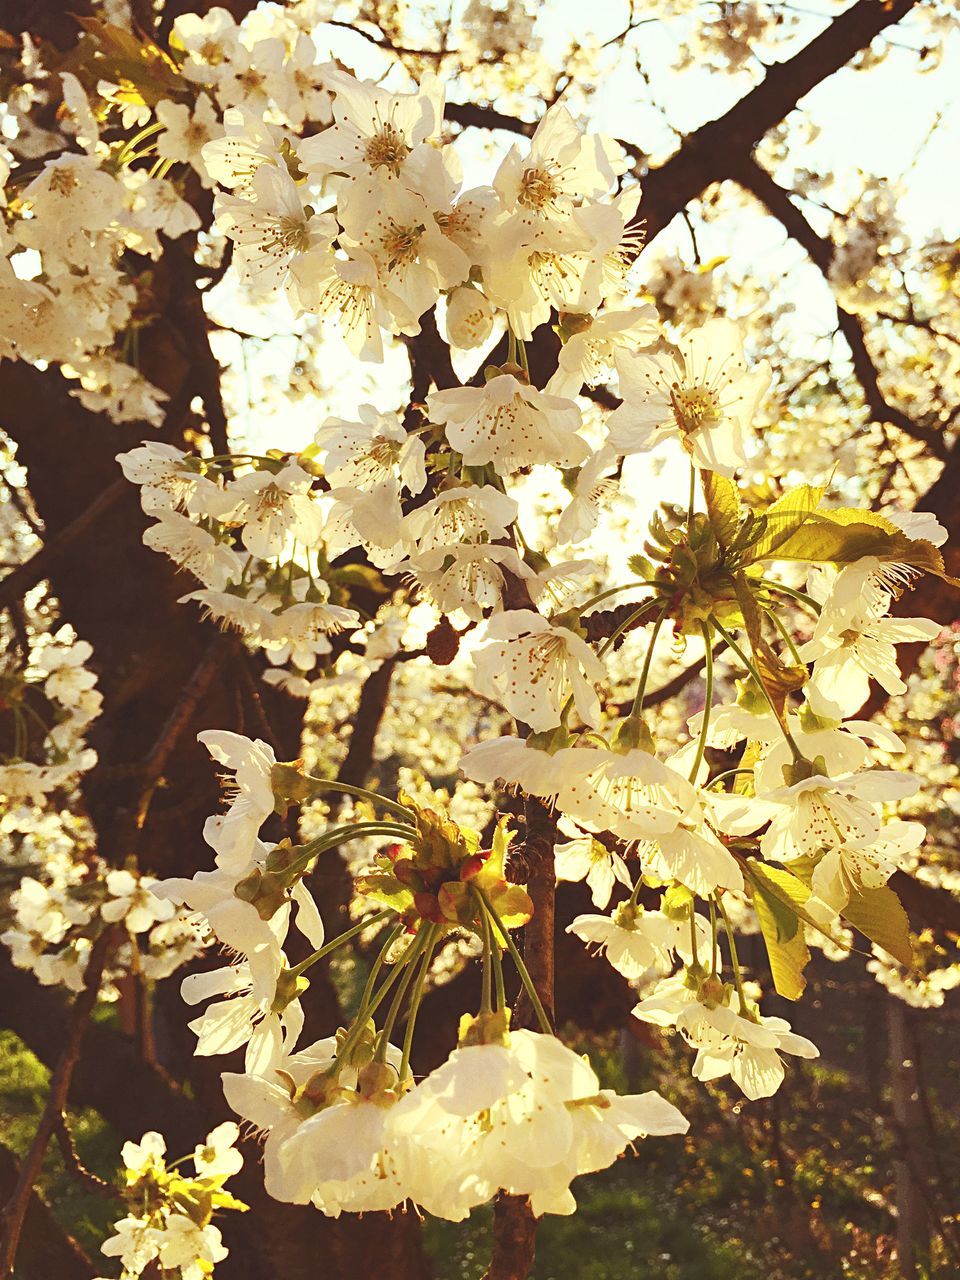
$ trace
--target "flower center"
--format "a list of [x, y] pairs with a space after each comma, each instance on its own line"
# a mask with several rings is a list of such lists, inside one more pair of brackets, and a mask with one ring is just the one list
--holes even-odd
[[400, 131], [392, 123], [386, 123], [368, 140], [364, 152], [364, 158], [372, 169], [386, 168], [398, 176], [403, 161], [411, 151]]
[[423, 225], [402, 226], [391, 220], [381, 240], [382, 247], [388, 258], [388, 269], [392, 270], [399, 266], [409, 266], [416, 260], [419, 242], [424, 230]]
[[521, 206], [538, 211], [555, 205], [561, 190], [555, 166], [545, 163], [538, 167], [525, 170], [521, 177], [517, 200]]
[[691, 434], [703, 428], [717, 425], [723, 417], [715, 392], [701, 385], [687, 388], [676, 386], [672, 389], [671, 398], [674, 416], [679, 430], [684, 434]]

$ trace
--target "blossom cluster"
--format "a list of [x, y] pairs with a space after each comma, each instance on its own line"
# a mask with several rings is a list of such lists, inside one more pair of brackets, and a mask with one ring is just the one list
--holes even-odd
[[[452, 815], [480, 795], [493, 812], [516, 790], [548, 815], [558, 877], [586, 881], [596, 909], [568, 927], [636, 989], [636, 1018], [680, 1033], [700, 1081], [728, 1078], [751, 1100], [774, 1094], [790, 1058], [815, 1058], [816, 1045], [761, 1009], [737, 955], [736, 928], [746, 920], [763, 935], [777, 992], [796, 1000], [814, 939], [839, 947], [854, 927], [905, 968], [915, 949], [890, 877], [913, 861], [927, 833], [898, 806], [918, 793], [919, 778], [886, 764], [905, 748], [892, 728], [859, 718], [872, 686], [903, 693], [897, 645], [934, 639], [939, 624], [900, 613], [900, 598], [922, 572], [947, 578], [932, 515], [839, 507], [811, 484], [762, 494], [737, 482], [758, 454], [757, 428], [773, 378], [732, 317], [716, 315], [691, 330], [674, 322], [712, 290], [662, 266], [663, 315], [637, 292], [640, 188], [621, 144], [581, 128], [563, 104], [501, 156], [486, 185], [464, 186], [464, 156], [448, 141], [439, 76], [399, 93], [320, 58], [295, 6], [239, 25], [222, 9], [176, 19], [173, 46], [119, 156], [103, 141], [80, 85], [64, 78], [81, 151], [47, 162], [9, 207], [7, 242], [40, 253], [42, 272], [29, 280], [8, 265], [4, 296], [31, 317], [24, 357], [61, 360], [119, 413], [158, 421], [159, 399], [142, 386], [128, 405], [97, 356], [130, 321], [138, 291], [118, 265], [124, 248], [153, 257], [158, 228], [175, 237], [199, 225], [167, 176], [174, 165], [213, 194], [216, 233], [229, 243], [232, 278], [254, 302], [285, 298], [296, 318], [332, 318], [355, 357], [375, 364], [400, 342], [440, 348], [426, 390], [403, 411], [369, 405], [325, 420], [301, 452], [192, 452], [150, 438], [117, 458], [150, 520], [143, 539], [191, 578], [184, 598], [267, 654], [277, 682], [306, 695], [350, 652], [370, 664], [403, 646], [395, 611], [426, 616], [421, 661], [456, 662], [466, 690], [494, 713], [483, 741], [468, 729], [451, 803], [402, 790], [391, 796], [310, 776], [263, 741], [216, 729], [199, 736], [230, 779], [229, 806], [203, 828], [215, 865], [158, 883], [130, 868], [60, 884], [23, 879], [4, 941], [44, 981], [79, 986], [94, 930], [123, 921], [132, 965], [158, 979], [215, 941], [227, 963], [188, 974], [181, 988], [202, 1057], [243, 1052], [243, 1069], [222, 1076], [228, 1104], [263, 1135], [267, 1190], [333, 1216], [412, 1203], [454, 1220], [502, 1192], [530, 1198], [534, 1214], [573, 1212], [572, 1179], [610, 1165], [640, 1136], [685, 1132], [686, 1120], [658, 1094], [618, 1097], [554, 1032], [550, 1010], [516, 941], [539, 905], [519, 874], [505, 817], [477, 831]], [[587, 543], [613, 500], [635, 501], [632, 466], [655, 449], [690, 476], [687, 504], [663, 504], [643, 538], [633, 519], [622, 573], [555, 553]], [[224, 1256], [215, 1226], [164, 1208], [156, 1219], [133, 1213], [109, 1246], [132, 1276], [154, 1261], [193, 1280]], [[413, 1071], [417, 1017], [452, 948], [479, 956], [483, 993], [446, 1062], [418, 1080]], [[354, 1015], [336, 1033], [302, 1046], [310, 968], [361, 936], [375, 954]], [[651, 676], [669, 634], [703, 664], [704, 703], [667, 746], [654, 739]], [[308, 880], [319, 859], [362, 847], [347, 930], [329, 941]], [[362, 802], [301, 844], [266, 838], [275, 815], [334, 791]], [[65, 308], [60, 292], [99, 274], [117, 294], [95, 326], [84, 311], [68, 333], [42, 331], [42, 316]], [[523, 496], [543, 472], [566, 496], [550, 528], [530, 528]], [[65, 190], [98, 207], [84, 234], [47, 247]], [[124, 1157], [135, 1182], [170, 1178], [155, 1138]], [[222, 1179], [237, 1158], [226, 1128], [198, 1175]], [[859, 278], [865, 257], [852, 230], [835, 280]], [[560, 345], [547, 371], [531, 358], [550, 324]], [[522, 1027], [506, 1001], [505, 966], [521, 985]], [[50, 668], [48, 696], [80, 687]], [[135, 190], [154, 211], [134, 228]], [[737, 47], [755, 27], [745, 10]]]
[[216, 1264], [229, 1256], [219, 1229], [211, 1219], [221, 1210], [244, 1210], [248, 1207], [224, 1189], [225, 1182], [241, 1170], [244, 1160], [236, 1145], [240, 1131], [234, 1122], [225, 1122], [214, 1129], [192, 1155], [194, 1175], [186, 1173], [183, 1160], [167, 1165], [165, 1140], [159, 1132], [147, 1132], [138, 1142], [126, 1141], [121, 1152], [125, 1177], [122, 1193], [130, 1212], [114, 1225], [114, 1233], [100, 1247], [106, 1257], [118, 1259], [122, 1269], [119, 1280], [130, 1280], [159, 1268], [163, 1275], [186, 1280], [208, 1280]]
[[62, 985], [77, 992], [83, 988], [89, 958], [96, 937], [105, 927], [122, 924], [122, 936], [111, 950], [103, 979], [103, 995], [109, 995], [118, 976], [133, 972], [150, 981], [163, 980], [200, 953], [204, 944], [199, 919], [176, 911], [172, 903], [154, 896], [155, 878], [124, 868], [111, 869], [90, 853], [81, 861], [59, 861], [44, 865], [41, 878], [24, 874], [9, 900], [10, 923], [0, 936], [17, 967], [32, 972], [42, 985]]
[[4, 727], [5, 750], [0, 753], [0, 812], [10, 814], [22, 805], [44, 807], [51, 792], [67, 790], [96, 763], [96, 752], [85, 743], [85, 731], [101, 712], [102, 696], [96, 688], [97, 677], [87, 666], [94, 652], [87, 641], [69, 639], [65, 631], [36, 638], [25, 663], [13, 651], [0, 673], [0, 714]]
[[[383, 820], [331, 828], [301, 848], [263, 845], [257, 831], [274, 810], [337, 785], [307, 778], [294, 766], [278, 765], [267, 743], [211, 731], [201, 736], [214, 757], [234, 774], [229, 811], [208, 821], [204, 836], [215, 852], [216, 869], [162, 882], [156, 892], [197, 909], [233, 960], [227, 967], [187, 976], [181, 990], [188, 1004], [213, 1000], [191, 1026], [198, 1037], [197, 1054], [220, 1055], [245, 1046], [244, 1071], [223, 1074], [224, 1092], [233, 1109], [265, 1136], [265, 1186], [278, 1199], [315, 1205], [327, 1215], [388, 1209], [410, 1200], [438, 1216], [458, 1220], [502, 1190], [531, 1197], [536, 1213], [572, 1213], [576, 1205], [568, 1187], [575, 1176], [607, 1166], [640, 1136], [685, 1132], [686, 1120], [656, 1093], [622, 1097], [602, 1087], [591, 1066], [548, 1031], [509, 1030], [510, 1012], [503, 1002], [499, 949], [509, 946], [508, 931], [530, 917], [530, 903], [522, 888], [503, 880], [503, 835], [484, 851], [478, 835], [403, 796]], [[448, 938], [466, 931], [483, 936], [486, 992], [480, 1014], [461, 1023], [460, 1045], [440, 1068], [416, 1082], [408, 1065], [417, 1004], [436, 949]], [[353, 1021], [335, 1035], [297, 1049], [305, 1020], [300, 999], [309, 982], [309, 968], [341, 943], [377, 924], [388, 934]], [[387, 850], [356, 884], [367, 912], [349, 931], [328, 943], [304, 877], [324, 852], [361, 835], [391, 837]], [[293, 967], [283, 952], [292, 909], [298, 928], [317, 951]], [[401, 999], [412, 984], [415, 992], [402, 1048], [390, 1042]], [[394, 998], [379, 1030], [373, 1017], [392, 988]], [[490, 996], [494, 968], [497, 972], [498, 997]]]
[[[192, 598], [278, 659], [308, 671], [331, 649], [328, 633], [358, 626], [340, 558], [357, 548], [382, 575], [412, 585], [421, 601], [467, 636], [472, 687], [524, 727], [525, 737], [498, 736], [471, 747], [460, 762], [467, 779], [539, 797], [561, 816], [558, 873], [588, 879], [597, 906], [607, 908], [616, 881], [628, 892], [611, 915], [580, 916], [570, 930], [602, 951], [624, 977], [649, 984], [636, 1016], [677, 1029], [697, 1051], [694, 1073], [705, 1080], [728, 1074], [750, 1098], [770, 1095], [783, 1079], [782, 1053], [812, 1057], [817, 1049], [782, 1020], [763, 1017], [742, 981], [731, 921], [746, 898], [757, 912], [782, 994], [799, 995], [809, 933], [839, 934], [847, 913], [904, 962], [911, 948], [885, 884], [924, 839], [923, 825], [897, 818], [891, 808], [919, 787], [909, 773], [876, 767], [875, 753], [902, 749], [895, 733], [855, 718], [874, 678], [889, 694], [902, 691], [895, 645], [934, 637], [937, 623], [889, 615], [894, 603], [919, 572], [944, 573], [933, 518], [890, 510], [878, 516], [825, 506], [823, 491], [805, 485], [758, 512], [745, 505], [733, 477], [747, 465], [758, 407], [771, 382], [766, 365], [750, 366], [737, 323], [718, 317], [685, 334], [665, 331], [651, 306], [625, 306], [639, 188], [620, 184], [627, 158], [612, 139], [582, 133], [563, 107], [550, 110], [525, 148], [511, 147], [489, 186], [461, 192], [455, 154], [442, 144], [442, 94], [435, 80], [398, 95], [336, 69], [328, 74], [333, 124], [300, 140], [242, 108], [226, 113], [225, 136], [202, 147], [207, 173], [218, 183], [217, 224], [234, 242], [234, 264], [253, 293], [285, 292], [296, 310], [335, 312], [356, 355], [379, 360], [385, 334], [417, 336], [423, 316], [444, 300], [446, 337], [452, 348], [489, 348], [500, 325], [508, 334], [507, 360], [466, 385], [430, 391], [419, 422], [365, 406], [357, 421], [329, 419], [299, 456], [199, 458], [149, 442], [119, 458], [154, 520], [144, 539], [201, 580]], [[302, 1027], [300, 970], [286, 967], [281, 949], [291, 907], [317, 950], [325, 949], [303, 875], [319, 847], [264, 846], [256, 833], [275, 806], [270, 748], [211, 733], [207, 745], [237, 773], [240, 799], [207, 833], [218, 867], [165, 890], [209, 919], [212, 931], [242, 959], [227, 970], [186, 980], [187, 1000], [230, 994], [194, 1023], [201, 1054], [247, 1044], [247, 1073], [257, 1076], [293, 1051]], [[516, 535], [519, 485], [532, 467], [553, 467], [573, 477], [561, 535], [573, 544], [590, 534], [629, 457], [668, 443], [690, 465], [690, 507], [656, 519], [630, 579], [590, 597], [597, 566], [589, 560], [555, 564]], [[387, 848], [357, 891], [399, 909], [412, 931], [493, 928], [470, 877], [420, 856], [395, 860]], [[689, 724], [690, 743], [662, 757], [642, 712], [648, 675], [664, 623], [705, 648], [706, 706]], [[610, 646], [627, 630], [644, 636], [646, 655], [631, 708], [617, 714], [608, 703]], [[525, 345], [554, 311], [562, 346], [543, 391], [530, 382]], [[601, 644], [587, 638], [599, 602], [622, 590], [641, 599]], [[736, 699], [714, 705], [714, 644], [730, 653], [742, 678]], [[580, 392], [613, 381], [620, 403], [595, 428], [585, 426]], [[318, 836], [325, 850], [356, 836], [391, 841], [404, 819]], [[768, 576], [783, 561], [808, 565], [807, 582]], [[390, 1024], [377, 1039], [380, 1066], [387, 1062]]]

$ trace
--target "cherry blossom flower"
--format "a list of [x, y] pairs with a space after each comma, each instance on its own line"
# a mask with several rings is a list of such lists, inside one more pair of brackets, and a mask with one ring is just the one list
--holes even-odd
[[155, 112], [157, 120], [164, 127], [157, 139], [157, 152], [162, 158], [188, 164], [195, 169], [205, 187], [212, 187], [214, 180], [208, 170], [202, 154], [204, 146], [223, 135], [223, 128], [208, 96], [202, 92], [197, 98], [193, 108], [166, 100], [158, 103]]
[[599, 701], [594, 686], [604, 678], [604, 666], [593, 650], [582, 638], [564, 626], [553, 626], [539, 614], [529, 610], [510, 610], [495, 616], [486, 623], [482, 646], [474, 651], [473, 658], [479, 691], [493, 698], [518, 719], [538, 732], [559, 724], [560, 713], [568, 695], [572, 696], [578, 713], [586, 724], [596, 724], [599, 714]]
[[464, 286], [455, 288], [447, 296], [445, 318], [446, 333], [449, 344], [462, 350], [471, 350], [484, 346], [492, 334], [495, 317], [494, 309], [488, 299], [478, 289]]
[[770, 374], [764, 365], [748, 373], [738, 325], [727, 319], [713, 319], [681, 340], [674, 352], [617, 354], [616, 361], [624, 404], [608, 418], [610, 444], [621, 454], [646, 451], [667, 437], [678, 437], [696, 465], [729, 476], [745, 463], [744, 434], [749, 429], [756, 408], [769, 383]]
[[278, 471], [251, 471], [230, 482], [226, 493], [234, 504], [232, 522], [242, 526], [241, 541], [250, 553], [265, 560], [280, 555], [290, 539], [309, 546], [316, 543], [323, 531], [324, 511], [311, 495], [313, 477], [292, 461]]
[[677, 1017], [677, 1028], [688, 1042], [698, 1049], [693, 1068], [693, 1077], [705, 1081], [714, 1080], [728, 1074], [750, 1100], [773, 1096], [786, 1075], [780, 1053], [811, 1059], [819, 1056], [819, 1050], [811, 1041], [792, 1032], [785, 1019], [756, 1015], [756, 1019], [746, 1017], [726, 1005], [707, 1006], [699, 1003], [689, 1003]]
[[585, 384], [592, 387], [604, 381], [615, 362], [616, 354], [621, 350], [631, 352], [655, 342], [659, 335], [657, 312], [652, 305], [621, 311], [603, 311], [595, 317], [588, 315], [564, 316], [560, 327], [573, 329], [559, 353], [557, 370], [548, 381], [546, 390], [551, 394], [570, 397], [578, 395]]
[[536, 463], [573, 466], [585, 461], [590, 451], [586, 441], [577, 433], [581, 422], [579, 409], [573, 401], [546, 395], [509, 374], [499, 374], [480, 388], [460, 388], [431, 393], [427, 402], [431, 420], [445, 426], [447, 440], [469, 466], [480, 466], [492, 462], [498, 473], [505, 475]]
[[425, 77], [415, 93], [392, 95], [368, 81], [359, 81], [346, 73], [332, 72], [326, 78], [327, 88], [334, 93], [333, 112], [335, 123], [330, 127], [299, 142], [298, 153], [302, 167], [309, 174], [341, 173], [356, 177], [372, 174], [386, 178], [399, 176], [413, 148], [439, 135], [443, 112], [443, 89], [436, 77]]
[[[671, 919], [660, 912], [647, 910], [632, 903], [622, 903], [611, 916], [590, 914], [577, 916], [566, 930], [601, 952], [615, 970], [631, 981], [638, 980], [651, 969], [668, 970], [673, 952], [684, 944], [687, 925]], [[698, 938], [706, 943], [706, 950], [709, 954], [709, 923], [697, 916]]]
[[558, 880], [575, 882], [585, 880], [590, 891], [594, 905], [602, 909], [608, 906], [616, 881], [632, 890], [633, 883], [622, 856], [606, 848], [592, 836], [578, 832], [574, 826], [561, 818], [559, 824], [560, 831], [572, 837], [554, 845], [556, 872]]
[[373, 405], [363, 404], [358, 408], [359, 422], [350, 422], [337, 418], [329, 418], [318, 432], [315, 439], [324, 468], [324, 473], [331, 485], [368, 489], [388, 479], [397, 478], [410, 493], [419, 494], [427, 484], [424, 466], [425, 446], [420, 436], [407, 433], [396, 413], [380, 413]]

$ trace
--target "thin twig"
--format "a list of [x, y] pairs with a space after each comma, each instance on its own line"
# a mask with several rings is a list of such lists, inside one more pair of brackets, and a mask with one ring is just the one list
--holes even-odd
[[0, 1244], [0, 1277], [7, 1277], [12, 1273], [25, 1216], [50, 1138], [62, 1122], [72, 1077], [77, 1064], [84, 1035], [99, 993], [101, 978], [106, 960], [116, 938], [116, 930], [112, 927], [105, 930], [94, 943], [89, 956], [84, 985], [74, 1004], [69, 1021], [65, 1046], [51, 1079], [49, 1095], [30, 1148], [22, 1163], [18, 1180], [13, 1193], [2, 1214], [3, 1238]]

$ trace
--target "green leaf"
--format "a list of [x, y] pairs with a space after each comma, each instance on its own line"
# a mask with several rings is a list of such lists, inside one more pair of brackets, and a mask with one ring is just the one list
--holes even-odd
[[700, 476], [710, 522], [719, 545], [725, 549], [733, 543], [739, 528], [741, 519], [741, 507], [738, 487], [731, 480], [710, 471], [703, 471]]
[[825, 492], [825, 488], [803, 485], [784, 494], [765, 511], [765, 528], [761, 536], [750, 550], [749, 562], [757, 561], [768, 557], [794, 534], [816, 512]]
[[832, 510], [819, 510], [807, 516], [803, 523], [772, 548], [766, 550], [767, 537], [762, 538], [750, 551], [751, 560], [775, 559], [846, 565], [871, 556], [884, 561], [907, 565], [919, 571], [931, 573], [953, 585], [960, 585], [960, 581], [946, 573], [942, 556], [933, 544], [921, 539], [911, 539], [882, 517], [870, 511], [840, 508]]
[[803, 908], [810, 895], [810, 889], [788, 872], [762, 864], [751, 858], [748, 863], [748, 871], [753, 890], [753, 904], [757, 913], [768, 955], [775, 988], [785, 999], [798, 1000], [807, 985], [803, 972], [811, 957], [800, 924], [806, 914]]
[[360, 894], [393, 909], [402, 914], [413, 905], [414, 896], [410, 889], [403, 885], [392, 875], [374, 873], [360, 878], [355, 883], [356, 891]]
[[761, 616], [758, 604], [751, 590], [749, 581], [743, 573], [738, 573], [733, 576], [733, 582], [744, 625], [750, 644], [751, 650], [756, 651], [761, 641]]
[[662, 896], [660, 909], [665, 916], [674, 921], [682, 921], [688, 917], [695, 898], [692, 892], [683, 885], [678, 883], [670, 885]]
[[753, 898], [766, 948], [775, 990], [788, 1000], [798, 1000], [805, 989], [806, 981], [803, 972], [811, 957], [799, 925], [799, 919], [778, 899], [755, 886]]
[[864, 889], [852, 896], [841, 913], [841, 917], [869, 939], [903, 964], [910, 966], [913, 962], [913, 950], [907, 915], [896, 893], [888, 885], [879, 888]]
[[748, 879], [769, 895], [777, 898], [804, 922], [822, 933], [823, 926], [807, 912], [805, 905], [812, 892], [810, 887], [790, 871], [750, 857], [746, 863]]

